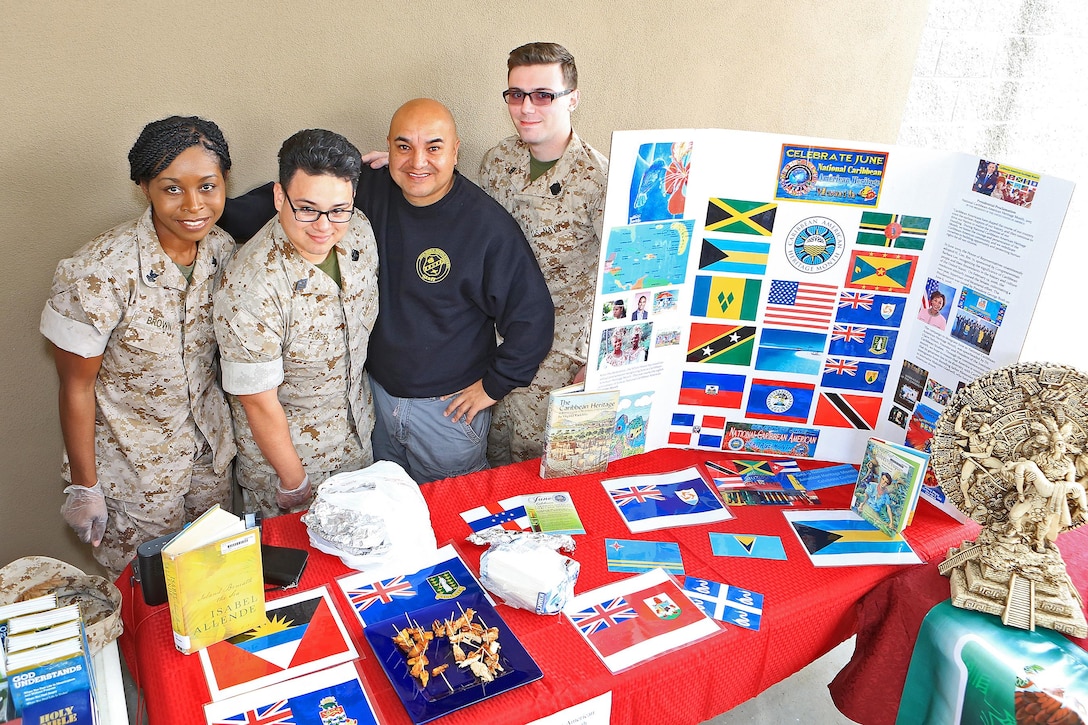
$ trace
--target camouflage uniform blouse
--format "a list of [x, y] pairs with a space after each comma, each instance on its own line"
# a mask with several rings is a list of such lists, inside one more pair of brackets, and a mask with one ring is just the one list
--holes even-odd
[[[96, 409], [95, 436], [96, 466], [105, 496], [129, 502], [146, 501], [151, 495], [182, 496], [188, 492], [193, 460], [206, 439], [212, 450], [212, 464], [217, 474], [227, 471], [235, 452], [229, 408], [217, 380], [217, 348], [212, 319], [212, 295], [236, 246], [229, 235], [215, 227], [200, 243], [189, 284], [161, 247], [148, 210], [140, 219], [114, 227], [59, 263], [40, 324], [41, 333], [59, 348], [86, 357], [103, 356], [95, 387]], [[67, 456], [62, 473], [70, 481]]]
[[[223, 363], [223, 388], [233, 396], [258, 393], [278, 387], [278, 397], [286, 413], [292, 441], [308, 473], [330, 472], [357, 460], [362, 467], [372, 462], [370, 438], [374, 422], [369, 382], [364, 370], [368, 342], [378, 310], [376, 243], [369, 221], [357, 211], [344, 238], [335, 246], [343, 288], [295, 251], [278, 220], [274, 219], [238, 251], [215, 298], [215, 322]], [[270, 476], [275, 474], [253, 439], [250, 427], [239, 401], [231, 397], [241, 467]]]

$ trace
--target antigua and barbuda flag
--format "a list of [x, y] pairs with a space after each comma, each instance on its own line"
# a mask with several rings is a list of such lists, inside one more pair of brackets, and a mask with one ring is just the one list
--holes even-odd
[[904, 293], [909, 293], [916, 266], [917, 258], [909, 255], [879, 252], [853, 251], [845, 287], [853, 289]]
[[898, 328], [902, 323], [907, 297], [849, 290], [844, 290], [839, 293], [838, 303], [834, 322], [845, 324], [871, 325]]
[[876, 427], [882, 402], [882, 397], [820, 391], [813, 425], [828, 427], [871, 430]]
[[899, 330], [858, 325], [846, 325], [835, 323], [833, 327], [828, 351], [828, 355], [832, 357], [871, 358], [887, 360], [892, 359]]
[[764, 379], [753, 379], [749, 394], [746, 417], [751, 418], [803, 423], [807, 422], [813, 401], [814, 385], [805, 383]]
[[884, 390], [890, 368], [889, 364], [881, 363], [868, 360], [858, 360], [843, 358], [828, 357], [824, 363], [821, 382], [822, 387], [879, 393]]
[[863, 211], [857, 238], [857, 244], [916, 250], [923, 249], [931, 218], [926, 217]]

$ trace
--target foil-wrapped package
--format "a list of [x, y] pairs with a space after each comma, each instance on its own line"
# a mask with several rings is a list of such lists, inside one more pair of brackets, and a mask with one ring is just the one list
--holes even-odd
[[[501, 540], [494, 540], [489, 549], [481, 555], [480, 578], [483, 586], [513, 607], [525, 609], [540, 614], [557, 614], [574, 594], [574, 588], [580, 569], [578, 562], [557, 552], [557, 548], [574, 548], [569, 536], [552, 536], [535, 534], [513, 535], [506, 531]], [[564, 547], [564, 539], [569, 540], [569, 547]]]

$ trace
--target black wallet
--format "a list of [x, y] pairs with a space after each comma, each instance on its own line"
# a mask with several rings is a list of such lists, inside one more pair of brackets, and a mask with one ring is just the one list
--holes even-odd
[[271, 585], [286, 589], [297, 586], [308, 560], [308, 550], [262, 544], [262, 558], [264, 579], [266, 587]]

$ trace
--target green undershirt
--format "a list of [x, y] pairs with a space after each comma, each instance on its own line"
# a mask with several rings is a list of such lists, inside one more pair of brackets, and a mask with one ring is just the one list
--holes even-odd
[[335, 282], [338, 287], [342, 288], [340, 270], [338, 260], [338, 256], [334, 250], [331, 250], [324, 261], [316, 265], [319, 269], [325, 273]]
[[530, 180], [534, 181], [557, 164], [558, 159], [550, 161], [540, 161], [538, 160], [530, 154]]
[[184, 265], [174, 262], [177, 268], [184, 278], [187, 284], [191, 283], [191, 279], [195, 266], [195, 259], [192, 264]]

